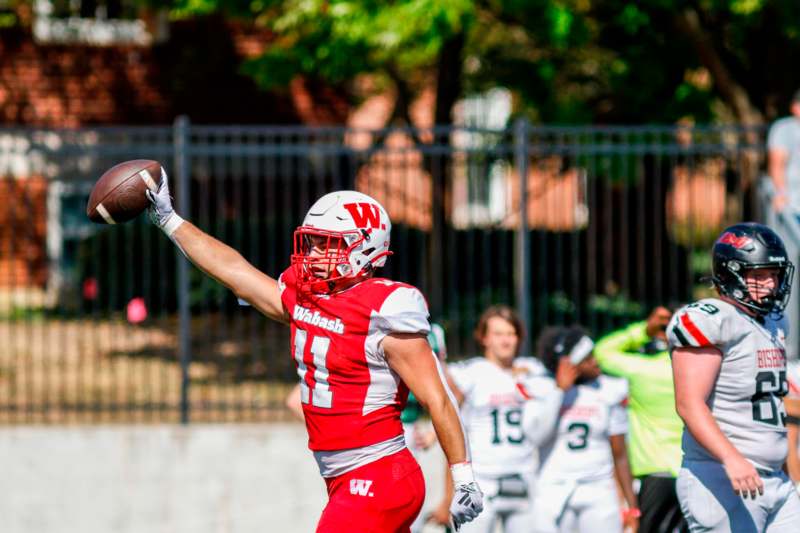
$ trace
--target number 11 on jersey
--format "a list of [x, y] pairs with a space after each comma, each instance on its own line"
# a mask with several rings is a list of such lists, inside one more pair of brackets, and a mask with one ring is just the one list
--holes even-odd
[[311, 404], [317, 407], [326, 408], [332, 408], [332, 394], [328, 380], [329, 374], [326, 364], [326, 359], [330, 343], [330, 338], [313, 336], [310, 350], [313, 357], [313, 364], [315, 368], [313, 376], [315, 384], [312, 391], [305, 380], [308, 368], [303, 359], [307, 340], [307, 331], [297, 328], [295, 335], [295, 344], [294, 357], [298, 365], [298, 373], [300, 378], [301, 402], [305, 404]]

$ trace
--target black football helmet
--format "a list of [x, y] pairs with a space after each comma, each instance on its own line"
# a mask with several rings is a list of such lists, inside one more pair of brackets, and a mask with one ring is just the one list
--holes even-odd
[[[783, 242], [773, 230], [762, 224], [749, 222], [736, 224], [725, 229], [718, 238], [712, 248], [712, 281], [719, 293], [732, 299], [763, 316], [771, 314], [781, 316], [789, 300], [794, 270], [794, 265], [789, 259]], [[752, 299], [748, 288], [742, 275], [745, 271], [760, 268], [778, 268], [778, 281], [775, 290], [768, 296], [758, 301]]]

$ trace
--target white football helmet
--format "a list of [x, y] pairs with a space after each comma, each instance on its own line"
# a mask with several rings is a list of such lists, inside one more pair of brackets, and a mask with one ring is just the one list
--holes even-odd
[[331, 293], [352, 280], [370, 275], [373, 269], [384, 265], [389, 252], [391, 224], [388, 214], [382, 205], [368, 195], [355, 191], [336, 191], [323, 196], [312, 205], [300, 226], [294, 231], [294, 250], [291, 259], [301, 289], [319, 293]]

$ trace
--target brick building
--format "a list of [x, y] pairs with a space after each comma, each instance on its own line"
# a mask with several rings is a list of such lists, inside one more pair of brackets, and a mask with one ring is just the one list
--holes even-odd
[[[24, 12], [18, 25], [0, 29], [0, 223], [0, 286], [43, 286], [48, 278], [46, 211], [48, 181], [33, 164], [16, 165], [3, 160], [3, 144], [19, 142], [7, 127], [75, 128], [85, 126], [170, 124], [179, 115], [186, 115], [196, 124], [343, 124], [362, 129], [383, 129], [391, 117], [397, 96], [390, 90], [375, 94], [365, 79], [362, 104], [351, 108], [346, 97], [334, 89], [304, 78], [296, 78], [285, 91], [266, 93], [239, 70], [242, 61], [258, 55], [271, 37], [265, 31], [211, 16], [168, 23], [154, 15], [143, 14], [141, 18], [106, 29], [105, 22], [30, 16], [26, 25]], [[383, 201], [395, 221], [425, 230], [431, 228], [432, 180], [422, 163], [422, 154], [408, 135], [396, 131], [385, 140], [385, 150], [376, 151], [355, 177], [355, 186]], [[584, 180], [576, 169], [561, 169], [559, 161], [529, 167], [529, 227], [562, 232], [586, 224]], [[518, 214], [512, 214], [519, 197], [519, 180], [513, 168], [498, 167], [492, 187], [494, 199], [469, 198], [465, 164], [455, 156], [454, 175], [445, 201], [451, 222], [457, 228], [496, 224], [510, 228], [518, 224]], [[433, 127], [435, 87], [423, 89], [409, 111], [415, 127]], [[355, 151], [368, 149], [371, 135], [349, 134], [344, 142]], [[469, 106], [462, 102], [455, 111], [456, 124], [472, 124], [462, 110]], [[504, 128], [511, 107], [502, 111], [500, 121], [483, 127]], [[9, 199], [14, 197], [25, 209], [11, 209]], [[510, 94], [502, 99], [501, 109], [510, 106]], [[462, 141], [453, 138], [455, 148]]]
[[[0, 287], [42, 287], [47, 280], [46, 219], [48, 181], [35, 165], [10, 155], [26, 142], [14, 127], [69, 128], [88, 126], [171, 124], [177, 116], [186, 115], [195, 123], [258, 124], [343, 123], [348, 110], [344, 99], [328, 88], [317, 87], [304, 80], [296, 80], [287, 92], [266, 93], [238, 69], [244, 59], [259, 54], [269, 36], [261, 30], [215, 17], [203, 17], [173, 22], [158, 29], [157, 22], [139, 20], [111, 35], [102, 22], [89, 19], [90, 27], [71, 28], [52, 18], [48, 27], [22, 9], [13, 14], [17, 23], [0, 29]], [[71, 25], [88, 21], [71, 18]]]

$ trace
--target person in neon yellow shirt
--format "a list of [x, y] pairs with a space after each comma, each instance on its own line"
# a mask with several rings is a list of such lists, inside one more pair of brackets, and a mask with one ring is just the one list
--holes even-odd
[[642, 512], [638, 533], [688, 531], [675, 494], [675, 482], [681, 463], [681, 439], [683, 424], [676, 411], [671, 364], [666, 341], [666, 329], [673, 312], [665, 307], [659, 306], [652, 311], [647, 320], [631, 324], [602, 338], [596, 343], [594, 355], [604, 373], [628, 379], [629, 385], [629, 453], [632, 472], [641, 482], [639, 493], [639, 508]]

